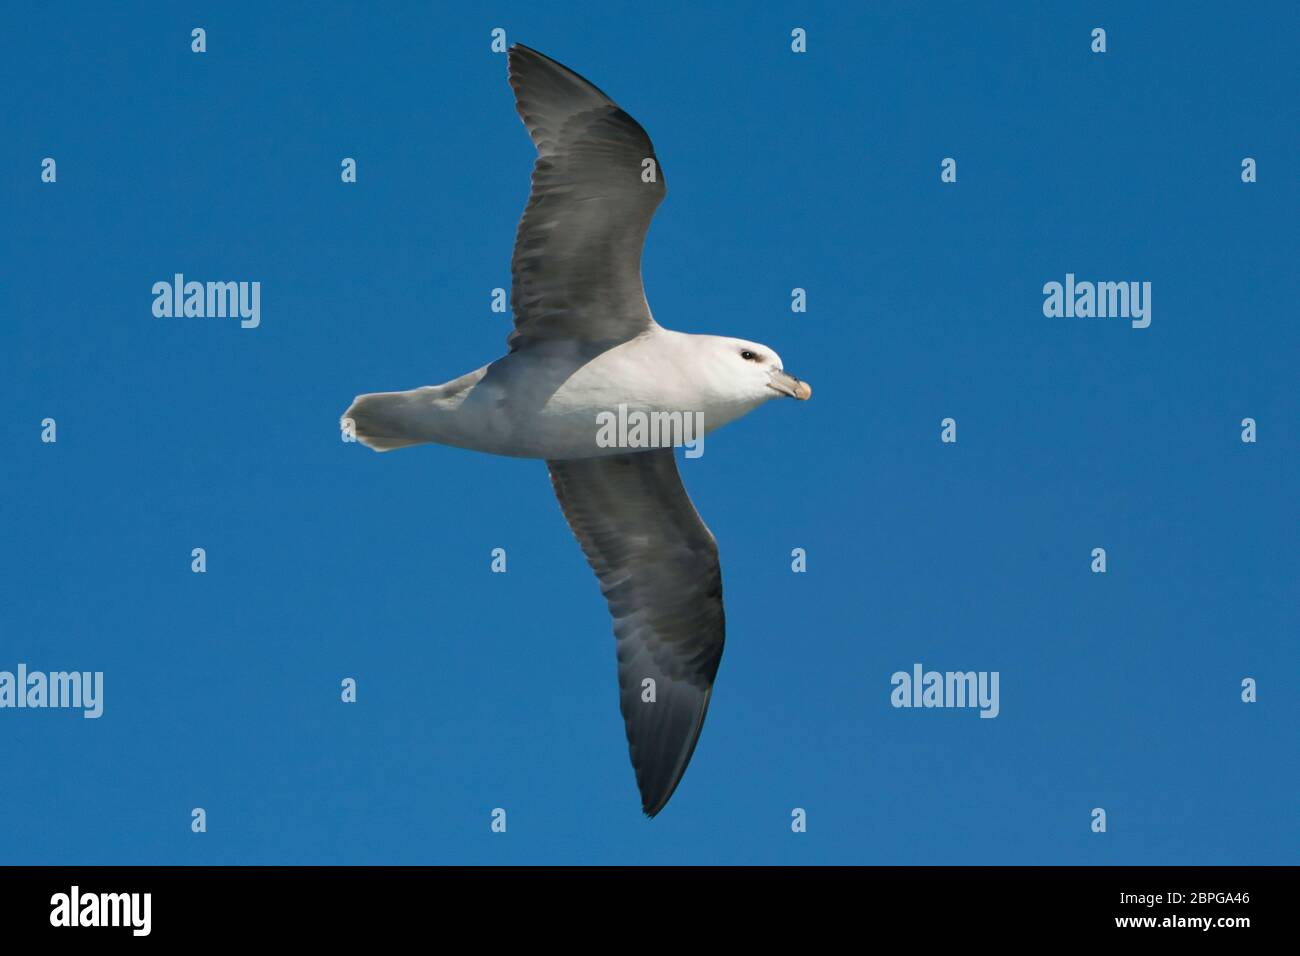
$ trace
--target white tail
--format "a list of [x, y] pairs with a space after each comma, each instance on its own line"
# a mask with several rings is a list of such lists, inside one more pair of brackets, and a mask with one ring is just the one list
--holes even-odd
[[460, 445], [456, 439], [455, 414], [460, 405], [488, 370], [486, 366], [444, 384], [427, 386], [406, 391], [365, 394], [357, 397], [341, 419], [345, 428], [351, 419], [354, 436], [366, 446], [377, 451], [386, 451], [418, 444], [433, 442]]
[[358, 396], [342, 417], [344, 428], [351, 419], [354, 436], [365, 446], [377, 451], [386, 451], [426, 442], [432, 439], [423, 435], [430, 404], [430, 396], [420, 394], [431, 389], [416, 389], [404, 392], [375, 393]]

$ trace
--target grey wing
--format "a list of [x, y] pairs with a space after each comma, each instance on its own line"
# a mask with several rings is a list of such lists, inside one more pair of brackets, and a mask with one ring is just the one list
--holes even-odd
[[719, 560], [715, 540], [698, 515], [681, 482], [672, 449], [658, 450], [580, 460], [548, 461], [552, 482], [563, 512], [598, 578], [612, 616], [616, 640], [620, 703], [644, 812], [654, 817], [668, 801], [684, 773], [700, 734], [724, 644], [725, 625]]
[[[529, 199], [519, 226], [512, 261], [512, 301], [516, 327], [507, 341], [512, 352], [539, 341], [562, 339], [609, 342], [626, 340], [654, 326], [641, 281], [641, 252], [653, 213], [665, 194], [664, 180], [650, 139], [640, 125], [596, 87], [562, 65], [518, 43], [509, 49], [509, 79], [520, 115], [538, 151]], [[642, 181], [646, 159], [654, 162], [654, 180]]]

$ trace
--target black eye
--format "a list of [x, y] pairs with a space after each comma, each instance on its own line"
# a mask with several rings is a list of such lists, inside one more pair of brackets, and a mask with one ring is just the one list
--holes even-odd
[[743, 360], [754, 361], [759, 357], [755, 353], [749, 350], [743, 350], [740, 354]]

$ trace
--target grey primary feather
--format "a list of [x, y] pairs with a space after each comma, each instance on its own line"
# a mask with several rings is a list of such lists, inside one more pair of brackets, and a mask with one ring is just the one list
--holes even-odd
[[[563, 511], [597, 577], [614, 621], [622, 715], [645, 814], [653, 817], [667, 803], [685, 771], [700, 734], [724, 644], [725, 624], [718, 550], [712, 534], [703, 523], [681, 483], [672, 448], [598, 458], [548, 462], [552, 482]], [[645, 701], [645, 679], [654, 680], [654, 702]]]
[[[596, 87], [566, 67], [518, 43], [508, 53], [509, 82], [515, 94], [517, 109], [538, 151], [529, 199], [519, 225], [512, 261], [512, 302], [516, 325], [508, 340], [511, 352], [544, 341], [618, 342], [629, 339], [654, 325], [641, 281], [641, 252], [650, 221], [666, 190], [651, 141], [640, 125]], [[643, 182], [643, 162], [654, 160], [655, 179]]]

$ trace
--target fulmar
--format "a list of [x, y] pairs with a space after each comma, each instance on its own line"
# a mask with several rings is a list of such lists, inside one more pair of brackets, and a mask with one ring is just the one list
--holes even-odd
[[597, 426], [617, 410], [624, 421], [638, 414], [670, 423], [701, 415], [705, 433], [741, 417], [773, 397], [809, 398], [811, 387], [785, 371], [780, 357], [766, 345], [740, 339], [669, 331], [654, 322], [642, 287], [641, 253], [651, 218], [666, 193], [663, 170], [644, 129], [596, 86], [538, 51], [516, 43], [508, 52], [508, 77], [518, 111], [538, 153], [513, 252], [511, 301], [514, 321], [506, 356], [444, 384], [358, 396], [341, 418], [344, 431], [376, 452], [433, 442], [501, 455], [545, 459], [561, 509], [598, 579], [613, 619], [622, 715], [644, 813], [651, 818], [663, 809], [683, 776], [701, 732], [724, 645], [724, 614], [718, 546], [682, 486], [672, 446], [683, 444], [679, 432], [646, 448]]

